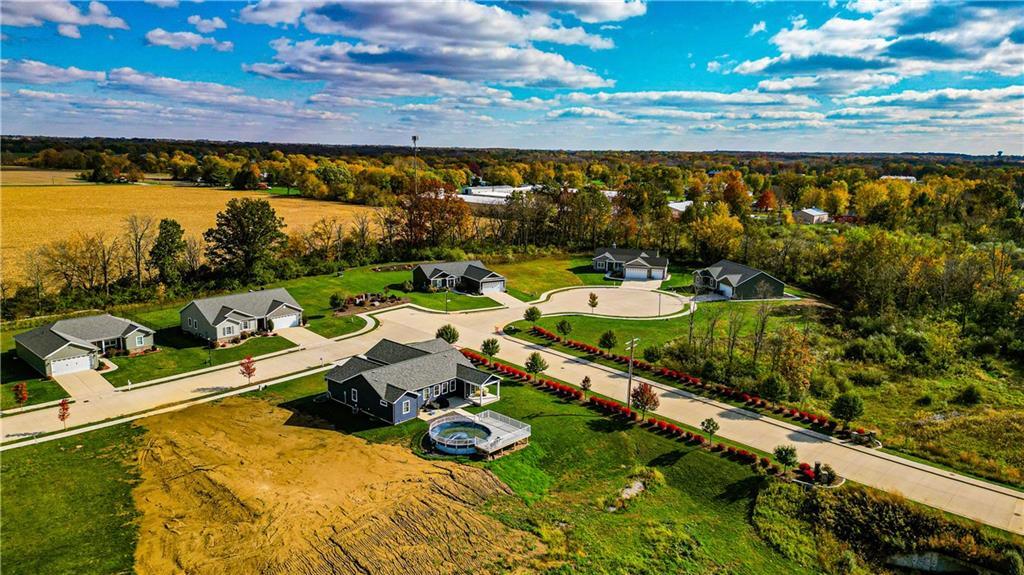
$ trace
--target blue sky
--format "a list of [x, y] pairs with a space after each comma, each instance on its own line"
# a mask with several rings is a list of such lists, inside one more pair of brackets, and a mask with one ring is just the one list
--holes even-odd
[[621, 149], [816, 151], [943, 151], [982, 154], [1024, 152], [1024, 4], [1006, 2], [968, 3], [874, 0], [843, 2], [677, 2], [530, 0], [521, 2], [331, 1], [194, 2], [167, 0], [132, 2], [6, 1], [2, 2], [2, 133], [405, 145], [414, 132], [429, 146]]

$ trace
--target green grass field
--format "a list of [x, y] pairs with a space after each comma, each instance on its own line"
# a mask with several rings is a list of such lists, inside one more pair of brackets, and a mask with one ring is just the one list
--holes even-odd
[[[330, 312], [329, 300], [332, 293], [340, 293], [346, 296], [367, 293], [392, 293], [409, 299], [411, 303], [433, 310], [441, 311], [445, 309], [445, 292], [430, 293], [417, 291], [405, 292], [403, 284], [412, 279], [412, 270], [374, 272], [371, 266], [345, 270], [343, 276], [327, 275], [302, 278], [274, 284], [270, 287], [285, 287], [306, 309], [306, 313], [312, 325], [314, 316], [321, 320], [334, 320]], [[448, 293], [448, 311], [461, 311], [498, 306], [497, 302], [487, 297]]]
[[592, 271], [590, 258], [585, 257], [554, 256], [537, 259], [508, 263], [488, 264], [489, 268], [507, 278], [507, 292], [522, 301], [534, 301], [547, 291], [560, 288], [584, 285], [616, 285], [620, 282], [605, 281], [602, 273]]
[[4, 502], [0, 516], [0, 536], [4, 575], [67, 574], [129, 574], [134, 572], [134, 549], [137, 538], [136, 515], [131, 492], [138, 479], [135, 457], [141, 443], [143, 431], [130, 425], [119, 425], [85, 434], [6, 452], [0, 465], [0, 497]]

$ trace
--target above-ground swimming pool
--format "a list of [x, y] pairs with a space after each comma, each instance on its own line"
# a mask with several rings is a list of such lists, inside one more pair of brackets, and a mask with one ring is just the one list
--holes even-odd
[[490, 410], [477, 414], [458, 412], [439, 417], [430, 422], [429, 437], [434, 447], [441, 452], [454, 455], [468, 455], [477, 453], [490, 457], [516, 449], [528, 444], [531, 431], [531, 426]]
[[476, 444], [481, 441], [485, 441], [491, 436], [491, 431], [488, 427], [461, 417], [456, 417], [443, 421], [439, 421], [430, 427], [430, 436], [436, 448], [440, 451], [455, 455], [468, 455], [476, 452]]

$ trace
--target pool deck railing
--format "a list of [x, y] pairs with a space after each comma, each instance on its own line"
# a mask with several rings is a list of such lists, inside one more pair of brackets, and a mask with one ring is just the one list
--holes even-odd
[[433, 432], [435, 428], [446, 423], [455, 422], [470, 422], [487, 427], [491, 433], [485, 438], [445, 438], [440, 442], [450, 447], [475, 447], [477, 451], [489, 455], [525, 440], [531, 436], [531, 426], [491, 410], [487, 410], [479, 414], [451, 413], [435, 419], [430, 422], [430, 437], [438, 442]]

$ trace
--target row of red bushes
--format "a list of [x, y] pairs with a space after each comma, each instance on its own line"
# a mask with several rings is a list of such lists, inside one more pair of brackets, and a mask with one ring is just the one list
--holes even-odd
[[[688, 431], [673, 423], [652, 417], [647, 419], [647, 428], [654, 432], [663, 434], [699, 446], [705, 446], [708, 442], [702, 435]], [[718, 443], [711, 447], [712, 451], [721, 452], [730, 459], [749, 465], [758, 465], [766, 469], [770, 468], [772, 473], [778, 474], [781, 470], [766, 457], [760, 457], [749, 451]], [[640, 421], [640, 414], [627, 406], [614, 400], [592, 396], [587, 401], [588, 405], [608, 415], [623, 417], [631, 421]], [[536, 383], [538, 387], [564, 397], [570, 397], [577, 400], [582, 400], [585, 392], [572, 386], [543, 378], [537, 378]], [[477, 365], [483, 365], [502, 373], [521, 374], [526, 379], [530, 378], [529, 374], [496, 361], [492, 361], [477, 353], [466, 349], [461, 349], [462, 354]], [[662, 375], [698, 381], [700, 380], [661, 367]], [[813, 470], [810, 470], [810, 477], [813, 482]], [[801, 472], [805, 471], [802, 465], [801, 463]], [[535, 329], [544, 332], [542, 328]]]
[[[699, 378], [664, 367], [655, 366], [647, 362], [633, 359], [634, 367], [688, 386], [709, 391], [743, 403], [749, 408], [764, 409], [769, 408], [769, 402], [756, 395], [726, 385], [705, 383]], [[816, 427], [822, 432], [833, 433], [839, 424], [825, 416], [779, 405], [771, 410], [776, 414]], [[591, 345], [563, 338], [539, 326], [534, 326], [532, 330], [534, 334], [554, 342], [563, 344], [571, 348], [606, 357], [620, 364], [628, 365], [630, 360], [625, 356], [609, 354]], [[856, 431], [863, 434], [863, 428]]]

